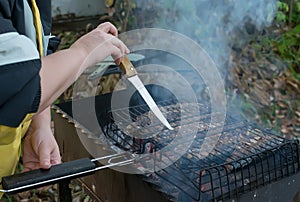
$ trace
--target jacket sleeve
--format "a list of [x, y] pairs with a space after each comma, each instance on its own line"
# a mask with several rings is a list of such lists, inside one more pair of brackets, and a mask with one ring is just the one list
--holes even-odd
[[0, 125], [4, 125], [12, 127], [18, 127], [27, 114], [36, 112], [39, 106], [41, 92], [39, 70], [40, 72], [41, 63], [37, 49], [31, 40], [23, 35], [19, 34], [15, 29], [11, 20], [9, 4], [4, 2], [10, 2], [8, 1], [0, 1], [0, 76]]

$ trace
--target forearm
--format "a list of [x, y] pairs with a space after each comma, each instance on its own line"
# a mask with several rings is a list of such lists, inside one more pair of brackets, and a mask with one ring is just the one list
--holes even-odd
[[39, 112], [42, 112], [45, 108], [53, 103], [57, 98], [61, 94], [73, 83], [84, 70], [81, 66], [84, 60], [84, 55], [79, 51], [75, 49], [66, 49], [68, 50], [63, 50], [50, 55], [42, 59], [42, 67], [40, 72], [41, 80], [41, 92], [42, 92], [40, 105]]
[[124, 54], [128, 54], [129, 50], [122, 41], [117, 38], [117, 30], [111, 23], [103, 23], [94, 30], [83, 36], [72, 45], [69, 49], [63, 50], [42, 58], [42, 67], [40, 72], [41, 82], [41, 100], [38, 112], [43, 111], [48, 106], [52, 104], [58, 96], [66, 90], [80, 75], [86, 68], [103, 60], [108, 56], [112, 56], [117, 64], [119, 64]]

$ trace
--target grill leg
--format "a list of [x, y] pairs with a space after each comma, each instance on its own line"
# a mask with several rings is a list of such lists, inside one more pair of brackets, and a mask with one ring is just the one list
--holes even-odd
[[72, 202], [72, 195], [71, 190], [69, 186], [71, 181], [69, 180], [64, 180], [58, 183], [59, 195], [59, 201], [62, 202]]

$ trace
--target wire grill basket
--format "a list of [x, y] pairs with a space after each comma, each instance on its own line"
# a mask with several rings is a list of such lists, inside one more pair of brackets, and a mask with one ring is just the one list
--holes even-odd
[[[161, 163], [153, 165], [156, 171], [150, 175], [144, 176], [145, 181], [149, 182], [162, 192], [178, 200], [210, 201], [219, 200], [224, 200], [267, 184], [287, 176], [294, 174], [299, 171], [299, 149], [297, 141], [289, 141], [279, 136], [273, 135], [270, 131], [261, 129], [257, 125], [244, 121], [239, 121], [232, 117], [226, 117], [225, 125], [221, 133], [215, 134], [218, 138], [216, 143], [213, 144], [213, 150], [208, 153], [199, 152], [201, 147], [204, 143], [207, 133], [209, 127], [216, 128], [224, 126], [217, 123], [210, 123], [211, 118], [210, 109], [205, 105], [198, 103], [173, 103], [171, 100], [158, 103], [160, 108], [172, 126], [176, 130], [170, 131], [164, 127], [157, 121], [152, 121], [153, 118], [147, 106], [141, 105], [125, 109], [120, 109], [108, 112], [109, 123], [103, 127], [104, 133], [112, 143], [123, 149], [137, 154], [146, 153], [151, 153], [160, 150], [170, 143], [176, 136], [177, 129], [181, 124], [185, 124], [191, 127], [197, 127], [197, 133], [192, 144], [186, 153], [177, 161], [167, 168], [161, 169]], [[170, 158], [176, 151], [175, 149], [173, 152], [165, 156], [158, 157], [154, 155], [154, 158]]]

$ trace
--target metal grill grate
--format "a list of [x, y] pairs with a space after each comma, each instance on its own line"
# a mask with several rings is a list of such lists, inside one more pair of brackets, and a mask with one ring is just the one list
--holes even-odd
[[[161, 163], [154, 166], [158, 171], [150, 175], [145, 176], [144, 179], [156, 187], [155, 188], [171, 197], [181, 201], [205, 201], [224, 200], [229, 198], [254, 189], [295, 173], [299, 171], [299, 151], [298, 142], [294, 141], [290, 141], [266, 131], [251, 123], [238, 121], [231, 117], [226, 117], [226, 123], [221, 134], [214, 134], [219, 136], [218, 141], [214, 148], [211, 152], [206, 154], [200, 153], [200, 147], [203, 143], [209, 126], [216, 128], [223, 126], [219, 124], [210, 125], [210, 120], [211, 116], [209, 108], [205, 105], [199, 104], [190, 104], [185, 113], [181, 112], [187, 108], [182, 106], [185, 104], [175, 104], [171, 101], [168, 101], [159, 103], [163, 112], [172, 126], [176, 129], [181, 124], [189, 125], [192, 127], [197, 127], [198, 132], [194, 141], [187, 152], [176, 162], [164, 169], [160, 170]], [[152, 122], [146, 118], [151, 115], [147, 114], [149, 110], [147, 106], [141, 105], [126, 109], [121, 109], [108, 113], [111, 121], [103, 128], [104, 133], [112, 143], [123, 149], [136, 153], [144, 153], [160, 150], [170, 143], [176, 137], [176, 130], [170, 131], [163, 127], [158, 121]], [[146, 148], [147, 143], [152, 145], [152, 150], [148, 151]], [[138, 140], [133, 134], [143, 134]], [[131, 124], [132, 120], [139, 124]], [[168, 155], [159, 158], [169, 158]]]

